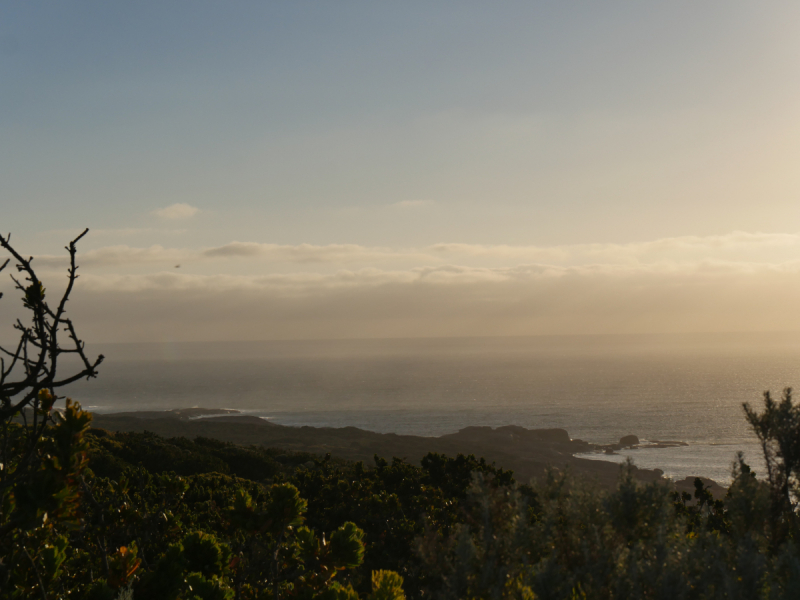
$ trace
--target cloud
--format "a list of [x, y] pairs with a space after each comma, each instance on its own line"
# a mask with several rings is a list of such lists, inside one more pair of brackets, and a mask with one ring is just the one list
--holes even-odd
[[[124, 245], [118, 245], [99, 248], [85, 252], [79, 253], [77, 261], [80, 267], [86, 268], [97, 267], [103, 268], [112, 267], [126, 267], [144, 264], [157, 264], [183, 261], [196, 256], [196, 252], [183, 249], [169, 249], [159, 245], [155, 245], [145, 248], [137, 248]], [[67, 255], [43, 255], [35, 257], [35, 267], [61, 268], [66, 266], [68, 262]]]
[[[221, 260], [233, 260], [250, 259], [268, 263], [287, 263], [291, 264], [320, 263], [335, 264], [339, 263], [395, 261], [399, 260], [425, 262], [432, 258], [425, 252], [374, 247], [368, 247], [352, 244], [313, 245], [309, 244], [286, 245], [246, 242], [232, 242], [224, 245], [199, 250], [168, 248], [158, 245], [142, 248], [120, 245], [103, 247], [79, 254], [79, 264], [88, 267], [120, 267], [162, 263], [187, 262], [212, 264]], [[66, 256], [50, 255], [36, 256], [37, 265], [52, 267], [66, 266]]]
[[344, 269], [328, 274], [298, 272], [266, 275], [195, 275], [172, 271], [133, 275], [84, 275], [79, 281], [70, 313], [88, 340], [141, 341], [164, 339], [250, 339], [569, 334], [588, 333], [636, 333], [787, 330], [800, 328], [800, 261], [778, 265], [703, 261], [688, 265], [592, 265], [573, 267], [533, 264], [499, 268], [488, 268], [451, 265], [405, 269]]
[[[692, 265], [702, 261], [737, 263], [782, 264], [800, 258], [800, 234], [754, 233], [736, 231], [725, 235], [676, 237], [624, 244], [606, 243], [542, 246], [489, 245], [458, 243], [439, 243], [419, 248], [401, 248], [373, 247], [355, 244], [293, 245], [234, 241], [224, 245], [200, 249], [168, 248], [158, 245], [142, 248], [121, 245], [99, 248], [79, 255], [80, 264], [87, 266], [124, 268], [139, 265], [178, 262], [188, 262], [207, 270], [219, 269], [222, 262], [228, 265], [238, 261], [243, 267], [274, 267], [280, 265], [324, 265], [326, 269], [346, 265], [385, 268], [390, 266], [421, 267], [455, 264], [477, 267], [505, 267], [532, 263], [566, 267], [594, 265], [642, 265], [668, 263]], [[64, 266], [65, 256], [39, 256], [36, 263], [45, 266]]]
[[153, 214], [164, 219], [179, 220], [190, 218], [199, 212], [199, 209], [186, 203], [178, 203], [153, 211]]
[[323, 246], [307, 244], [291, 245], [264, 244], [240, 242], [233, 242], [222, 246], [207, 249], [202, 252], [202, 257], [211, 258], [259, 257], [270, 260], [300, 263], [329, 262], [348, 262], [354, 260], [369, 260], [390, 259], [398, 253], [388, 248], [370, 248], [353, 244], [332, 244]]
[[[735, 231], [728, 234], [712, 236], [685, 236], [622, 244], [616, 243], [603, 243], [545, 246], [484, 245], [456, 243], [439, 243], [428, 247], [429, 252], [442, 256], [458, 256], [501, 259], [499, 260], [532, 260], [553, 262], [559, 264], [586, 264], [596, 262], [621, 263], [643, 263], [667, 260], [690, 262], [705, 258], [739, 256], [746, 260], [752, 260], [754, 253], [767, 252], [778, 262], [800, 255], [800, 234], [775, 233], [771, 234]], [[786, 253], [785, 259], [778, 256], [781, 250]]]
[[192, 290], [214, 293], [249, 291], [265, 291], [294, 296], [314, 295], [326, 291], [348, 289], [364, 289], [385, 286], [411, 286], [456, 287], [489, 284], [536, 286], [555, 281], [607, 282], [625, 287], [632, 282], [650, 281], [652, 285], [668, 287], [676, 282], [710, 285], [728, 280], [735, 281], [751, 278], [785, 277], [800, 284], [800, 261], [776, 265], [753, 263], [728, 263], [716, 261], [703, 261], [689, 265], [662, 263], [655, 265], [590, 265], [578, 267], [563, 267], [540, 264], [533, 264], [499, 268], [487, 268], [452, 265], [395, 270], [368, 268], [353, 270], [342, 269], [330, 274], [308, 272], [280, 273], [265, 275], [230, 275], [226, 274], [202, 275], [165, 271], [151, 274], [107, 275], [84, 274], [81, 281], [83, 288], [95, 292], [187, 291]]
[[[167, 334], [175, 339], [264, 339], [287, 338], [684, 332], [800, 329], [800, 236], [793, 234], [732, 233], [719, 236], [685, 236], [627, 244], [589, 244], [554, 246], [521, 246], [442, 243], [415, 249], [396, 249], [352, 244], [288, 245], [236, 242], [202, 249], [110, 246], [79, 254], [81, 274], [69, 312], [90, 339], [112, 341], [158, 340]], [[37, 256], [35, 264], [42, 267], [47, 290], [57, 290], [62, 272], [46, 273], [46, 267], [66, 267], [63, 256]], [[10, 322], [19, 305], [13, 292], [0, 302], [0, 324]], [[0, 288], [10, 291], [5, 277]]]
[[390, 207], [402, 209], [407, 209], [420, 208], [426, 206], [430, 204], [430, 202], [423, 200], [405, 200], [390, 204]]

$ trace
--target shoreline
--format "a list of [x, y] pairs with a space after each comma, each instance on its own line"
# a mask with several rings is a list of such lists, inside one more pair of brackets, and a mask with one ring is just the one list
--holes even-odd
[[[481, 426], [466, 427], [455, 433], [432, 437], [379, 433], [353, 427], [321, 427], [280, 425], [260, 417], [244, 414], [234, 409], [191, 408], [159, 411], [134, 411], [114, 413], [93, 413], [95, 427], [116, 431], [148, 431], [164, 437], [208, 437], [243, 445], [261, 445], [323, 455], [328, 454], [370, 466], [375, 455], [388, 459], [397, 457], [417, 464], [429, 451], [447, 455], [472, 454], [513, 472], [520, 483], [543, 477], [549, 467], [571, 470], [606, 487], [613, 487], [617, 482], [620, 464], [608, 460], [584, 458], [575, 455], [591, 452], [601, 453], [626, 446], [620, 444], [599, 445], [571, 438], [565, 428], [531, 429], [513, 425], [497, 427]], [[664, 477], [662, 469], [645, 469], [634, 466], [634, 474], [641, 482], [671, 481], [678, 491], [694, 492], [694, 476], [675, 482]], [[697, 475], [710, 489], [716, 498], [724, 496], [726, 488], [711, 479]], [[686, 443], [661, 441], [658, 447], [672, 447]], [[635, 436], [627, 436], [619, 442], [632, 441]]]

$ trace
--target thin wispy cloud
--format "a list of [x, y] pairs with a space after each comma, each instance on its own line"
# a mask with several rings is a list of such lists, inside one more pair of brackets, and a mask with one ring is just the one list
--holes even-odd
[[[155, 245], [145, 248], [138, 248], [125, 245], [117, 245], [99, 248], [79, 254], [79, 263], [81, 267], [85, 268], [99, 267], [103, 268], [114, 267], [126, 268], [144, 264], [157, 264], [186, 260], [197, 256], [196, 252], [183, 249], [165, 248], [159, 245]], [[35, 258], [37, 266], [52, 268], [60, 268], [67, 265], [67, 258], [63, 255], [42, 255]]]
[[565, 267], [537, 264], [498, 268], [486, 268], [452, 265], [395, 270], [368, 268], [353, 270], [343, 269], [330, 274], [307, 272], [285, 273], [265, 275], [189, 274], [165, 271], [151, 274], [111, 275], [85, 274], [82, 279], [82, 286], [93, 291], [127, 291], [195, 289], [224, 291], [266, 289], [289, 291], [300, 294], [312, 293], [323, 289], [356, 288], [403, 284], [460, 285], [503, 283], [538, 283], [560, 279], [570, 281], [603, 279], [607, 282], [650, 279], [664, 281], [679, 279], [712, 282], [744, 276], [785, 276], [793, 281], [800, 276], [800, 260], [776, 265], [753, 263], [730, 263], [715, 261], [704, 261], [681, 265], [662, 263], [650, 265], [590, 265], [578, 267]]
[[202, 258], [227, 258], [250, 257], [276, 261], [284, 261], [298, 263], [327, 263], [391, 259], [396, 256], [405, 254], [386, 248], [367, 247], [353, 244], [314, 245], [310, 244], [288, 245], [266, 244], [239, 242], [233, 242], [222, 246], [207, 249], [201, 252]]
[[194, 216], [199, 212], [199, 208], [190, 205], [186, 203], [178, 203], [153, 211], [153, 214], [163, 219], [176, 220], [183, 220], [188, 219]]
[[[800, 234], [733, 232], [725, 235], [711, 236], [683, 236], [626, 244], [604, 243], [549, 246], [527, 246], [443, 243], [417, 248], [394, 248], [344, 244], [313, 245], [307, 244], [288, 245], [237, 241], [203, 249], [169, 248], [158, 245], [142, 248], [120, 245], [97, 248], [80, 255], [81, 264], [87, 267], [118, 267], [187, 261], [213, 269], [232, 262], [248, 265], [264, 264], [309, 265], [317, 264], [330, 266], [360, 264], [382, 267], [400, 264], [411, 266], [440, 266], [446, 264], [457, 264], [477, 266], [513, 266], [519, 264], [548, 264], [557, 266], [655, 264], [659, 263], [692, 264], [703, 261], [779, 264], [800, 259]], [[57, 266], [65, 264], [64, 256], [37, 256], [38, 265]]]

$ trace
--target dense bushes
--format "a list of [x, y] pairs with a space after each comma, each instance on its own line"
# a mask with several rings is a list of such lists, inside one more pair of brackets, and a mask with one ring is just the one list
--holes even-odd
[[[377, 458], [375, 468], [273, 449], [244, 448], [212, 440], [163, 439], [152, 434], [115, 433], [89, 429], [90, 416], [71, 404], [56, 427], [49, 428], [39, 449], [52, 458], [41, 463], [41, 477], [6, 494], [2, 516], [5, 530], [15, 533], [3, 539], [0, 590], [9, 597], [83, 597], [101, 600], [126, 596], [158, 599], [205, 598], [314, 597], [320, 595], [353, 598], [359, 593], [397, 599], [402, 578], [392, 570], [399, 569], [419, 587], [425, 569], [413, 552], [414, 540], [428, 527], [446, 534], [460, 519], [459, 503], [466, 497], [473, 472], [485, 473], [500, 485], [513, 485], [512, 475], [471, 456], [451, 458], [430, 454], [421, 469], [395, 458], [391, 463]], [[24, 434], [24, 428], [11, 425], [12, 436]], [[241, 478], [229, 472], [251, 475]]]
[[[190, 475], [212, 472], [232, 475], [256, 481], [270, 481], [280, 474], [292, 473], [300, 465], [311, 463], [319, 457], [305, 452], [287, 452], [283, 450], [251, 446], [244, 447], [221, 441], [202, 437], [191, 440], [184, 438], [165, 439], [152, 433], [132, 433], [120, 432], [112, 434], [102, 429], [91, 429], [88, 433], [91, 469], [97, 476], [118, 478], [126, 468], [140, 466], [150, 473], [173, 472], [178, 475]], [[336, 463], [345, 464], [343, 460]]]
[[[344, 522], [353, 522], [364, 532], [365, 558], [362, 566], [343, 573], [341, 579], [365, 594], [370, 588], [372, 571], [397, 570], [416, 588], [425, 575], [414, 552], [414, 540], [429, 526], [445, 532], [461, 519], [460, 503], [467, 495], [474, 472], [486, 473], [499, 485], [512, 485], [514, 481], [510, 473], [471, 456], [448, 457], [430, 453], [418, 467], [397, 459], [389, 462], [376, 457], [374, 468], [325, 457], [254, 447], [247, 448], [202, 438], [192, 441], [181, 438], [165, 439], [150, 433], [112, 433], [91, 429], [88, 437], [91, 450], [89, 465], [95, 475], [117, 479], [123, 475], [128, 489], [134, 480], [138, 489], [160, 489], [179, 474], [198, 476], [182, 478], [189, 486], [181, 499], [181, 507], [171, 506], [171, 512], [182, 511], [182, 519], [194, 527], [227, 534], [225, 519], [209, 520], [206, 500], [211, 499], [211, 506], [222, 506], [231, 502], [230, 497], [218, 497], [238, 486], [257, 497], [262, 487], [253, 484], [291, 483], [308, 502], [304, 523], [317, 532], [331, 532]], [[150, 536], [149, 527], [141, 523], [122, 535]], [[175, 499], [164, 490], [156, 493], [157, 498]], [[110, 506], [123, 501], [118, 499], [105, 501]], [[228, 473], [235, 473], [242, 478], [222, 477]], [[138, 545], [142, 549], [148, 542], [143, 538]], [[140, 498], [138, 504], [150, 506]], [[207, 484], [211, 477], [215, 484]]]
[[[390, 462], [377, 458], [373, 467], [269, 449], [244, 448], [212, 440], [164, 439], [154, 435], [89, 431], [89, 417], [72, 404], [42, 438], [40, 468], [25, 486], [17, 486], [3, 498], [0, 593], [9, 598], [163, 599], [308, 598], [402, 598], [401, 582], [411, 598], [631, 599], [658, 598], [789, 599], [800, 592], [800, 556], [796, 544], [797, 499], [794, 475], [758, 479], [741, 460], [734, 467], [734, 480], [724, 501], [715, 500], [698, 479], [694, 495], [678, 495], [663, 483], [640, 484], [626, 466], [615, 489], [606, 491], [558, 470], [529, 486], [515, 483], [511, 474], [470, 456], [446, 457], [430, 453], [418, 467], [395, 458]], [[774, 473], [794, 473], [784, 464], [796, 429], [774, 423], [760, 433], [766, 444], [774, 444], [770, 467]], [[747, 407], [750, 420], [769, 423], [777, 406], [767, 397], [763, 414]], [[782, 411], [790, 415], [795, 408], [787, 391]], [[24, 430], [12, 427], [10, 439]]]
[[635, 480], [630, 469], [623, 469], [618, 487], [606, 493], [561, 473], [553, 473], [537, 488], [539, 505], [534, 512], [513, 488], [489, 488], [483, 478], [478, 478], [464, 507], [469, 517], [446, 536], [431, 532], [418, 543], [432, 583], [429, 592], [439, 598], [528, 598], [547, 599], [590, 598], [796, 598], [800, 587], [800, 563], [794, 544], [785, 544], [769, 552], [768, 491], [744, 468], [740, 468], [722, 514], [705, 504], [686, 505], [661, 483], [642, 485]]
[[360, 463], [339, 467], [328, 460], [322, 461], [312, 469], [300, 469], [289, 479], [309, 501], [308, 525], [324, 532], [341, 521], [352, 521], [365, 531], [366, 555], [363, 571], [355, 570], [347, 577], [360, 590], [368, 583], [368, 575], [371, 570], [389, 569], [397, 571], [406, 578], [408, 590], [418, 589], [426, 577], [425, 569], [414, 551], [416, 538], [431, 528], [444, 533], [464, 519], [461, 504], [470, 489], [473, 473], [483, 473], [497, 485], [513, 485], [514, 480], [510, 472], [499, 469], [481, 459], [462, 455], [453, 458], [431, 453], [424, 457], [421, 468], [396, 458], [389, 462], [376, 456], [374, 468], [368, 469]]
[[[336, 575], [363, 563], [363, 533], [354, 523], [340, 522], [320, 535], [304, 526], [306, 503], [291, 483], [267, 485], [217, 472], [182, 477], [171, 473], [153, 473], [141, 466], [133, 467], [119, 460], [120, 475], [114, 479], [96, 476], [86, 465], [88, 415], [73, 405], [45, 441], [52, 439], [60, 454], [51, 451], [52, 461], [42, 464], [42, 481], [49, 485], [39, 494], [31, 493], [43, 486], [31, 479], [31, 486], [16, 488], [3, 498], [3, 526], [15, 524], [1, 541], [0, 595], [11, 598], [60, 598], [68, 596], [101, 600], [128, 596], [158, 600], [185, 598], [217, 599], [279, 597], [357, 598], [356, 592], [336, 581]], [[398, 575], [380, 572], [372, 577], [373, 593], [383, 598], [400, 598]], [[119, 441], [118, 452], [126, 453], [126, 440], [136, 447], [141, 438], [105, 436], [106, 441]], [[101, 465], [109, 465], [109, 454], [95, 447]], [[182, 465], [191, 460], [192, 452], [177, 454]], [[63, 482], [57, 478], [60, 469], [70, 474]], [[144, 436], [151, 441], [168, 446], [168, 442]], [[201, 461], [193, 469], [210, 463]]]
[[694, 496], [679, 495], [661, 483], [642, 485], [635, 480], [631, 468], [624, 467], [617, 488], [608, 492], [554, 470], [534, 491], [525, 498], [517, 487], [492, 485], [485, 476], [477, 475], [463, 508], [465, 520], [446, 533], [430, 529], [418, 542], [418, 552], [427, 576], [426, 594], [436, 598], [639, 599], [791, 599], [800, 597], [800, 558], [797, 531], [800, 410], [791, 402], [791, 390], [786, 391], [779, 405], [766, 394], [763, 414], [746, 405], [746, 414], [767, 451], [768, 476], [761, 481], [740, 458], [733, 471], [734, 480], [724, 501], [714, 500], [698, 479]]

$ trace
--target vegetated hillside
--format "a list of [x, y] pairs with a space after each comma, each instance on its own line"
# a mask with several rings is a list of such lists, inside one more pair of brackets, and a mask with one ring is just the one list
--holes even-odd
[[[550, 471], [530, 485], [517, 483], [512, 474], [473, 456], [428, 454], [417, 464], [374, 457], [371, 464], [278, 449], [240, 446], [206, 438], [163, 438], [152, 433], [111, 432], [89, 428], [90, 416], [71, 405], [42, 439], [40, 448], [46, 458], [25, 487], [15, 489], [1, 516], [10, 537], [3, 538], [0, 589], [8, 598], [185, 599], [328, 598], [332, 599], [471, 598], [537, 599], [612, 598], [796, 598], [800, 583], [795, 463], [772, 454], [772, 480], [760, 481], [741, 463], [725, 501], [715, 500], [699, 479], [694, 495], [676, 493], [662, 482], [641, 483], [629, 466], [618, 471], [618, 482], [611, 490], [564, 471]], [[769, 444], [796, 439], [797, 409], [767, 405], [764, 415], [747, 413]], [[14, 425], [9, 431], [12, 443], [25, 429]]]
[[[92, 429], [90, 466], [96, 476], [151, 478], [161, 473], [159, 481], [181, 480], [187, 492], [172, 511], [221, 540], [235, 539], [236, 533], [218, 513], [238, 488], [246, 488], [255, 497], [277, 484], [291, 483], [307, 501], [305, 525], [326, 535], [347, 521], [364, 531], [364, 563], [340, 575], [339, 580], [366, 594], [370, 586], [370, 573], [390, 569], [403, 575], [406, 596], [444, 598], [795, 598], [800, 586], [800, 562], [791, 529], [775, 527], [771, 520], [769, 486], [756, 480], [745, 464], [737, 466], [736, 479], [724, 501], [715, 500], [699, 479], [692, 494], [676, 493], [661, 482], [641, 483], [629, 465], [618, 471], [617, 483], [610, 491], [569, 473], [552, 471], [531, 486], [516, 483], [512, 474], [471, 456], [448, 457], [430, 452], [416, 466], [397, 458], [390, 462], [376, 457], [368, 469], [363, 463], [306, 453], [231, 444], [205, 438], [162, 438], [152, 433], [112, 433]], [[789, 526], [797, 507], [781, 517]]]
[[[324, 456], [251, 446], [245, 447], [206, 438], [163, 438], [152, 433], [110, 432], [98, 428], [88, 431], [89, 463], [95, 485], [105, 486], [109, 480], [125, 480], [130, 499], [117, 498], [124, 504], [151, 506], [168, 487], [183, 489], [180, 500], [170, 495], [169, 511], [173, 518], [186, 522], [186, 529], [199, 528], [234, 547], [239, 533], [223, 515], [241, 489], [255, 498], [265, 496], [272, 485], [290, 483], [308, 503], [304, 518], [307, 527], [328, 536], [344, 523], [352, 522], [362, 530], [365, 549], [363, 564], [338, 577], [340, 582], [354, 585], [357, 590], [368, 593], [373, 571], [391, 569], [404, 575], [408, 586], [419, 588], [426, 577], [415, 551], [417, 540], [428, 531], [446, 532], [465, 518], [460, 506], [467, 496], [475, 474], [484, 474], [497, 486], [513, 486], [512, 474], [471, 456], [460, 455], [452, 459], [435, 453], [427, 455], [419, 467], [395, 458], [391, 463], [376, 457], [368, 469], [362, 464]], [[135, 530], [122, 528], [115, 533], [121, 541], [126, 535], [134, 537], [142, 555], [161, 555], [166, 551], [158, 529], [149, 530], [144, 520]]]
[[[305, 452], [296, 452], [258, 446], [242, 446], [215, 439], [199, 436], [192, 440], [185, 438], [164, 438], [154, 433], [112, 432], [97, 428], [88, 431], [90, 446], [90, 467], [96, 475], [117, 479], [128, 469], [142, 466], [147, 472], [157, 474], [171, 472], [181, 476], [186, 476], [213, 472], [263, 482], [270, 482], [278, 475], [290, 475], [301, 465], [311, 466], [320, 456]], [[347, 461], [340, 459], [333, 459], [336, 464], [345, 465]]]
[[[283, 426], [255, 417], [215, 409], [185, 409], [183, 410], [98, 414], [94, 417], [96, 426], [115, 431], [153, 432], [165, 437], [210, 438], [246, 445], [255, 445], [323, 455], [328, 454], [355, 462], [371, 463], [375, 455], [386, 458], [401, 457], [416, 465], [430, 452], [454, 456], [461, 454], [475, 454], [513, 471], [519, 481], [528, 482], [532, 477], [543, 478], [549, 467], [568, 468], [574, 473], [584, 475], [611, 489], [617, 484], [619, 466], [609, 462], [576, 458], [573, 454], [590, 450], [593, 446], [587, 442], [571, 439], [565, 429], [529, 429], [517, 426], [497, 427], [468, 427], [454, 434], [432, 437], [376, 433], [352, 427], [337, 428], [295, 427]], [[636, 478], [645, 482], [661, 479], [661, 471], [633, 468]], [[721, 496], [725, 491], [714, 484], [714, 493]]]

